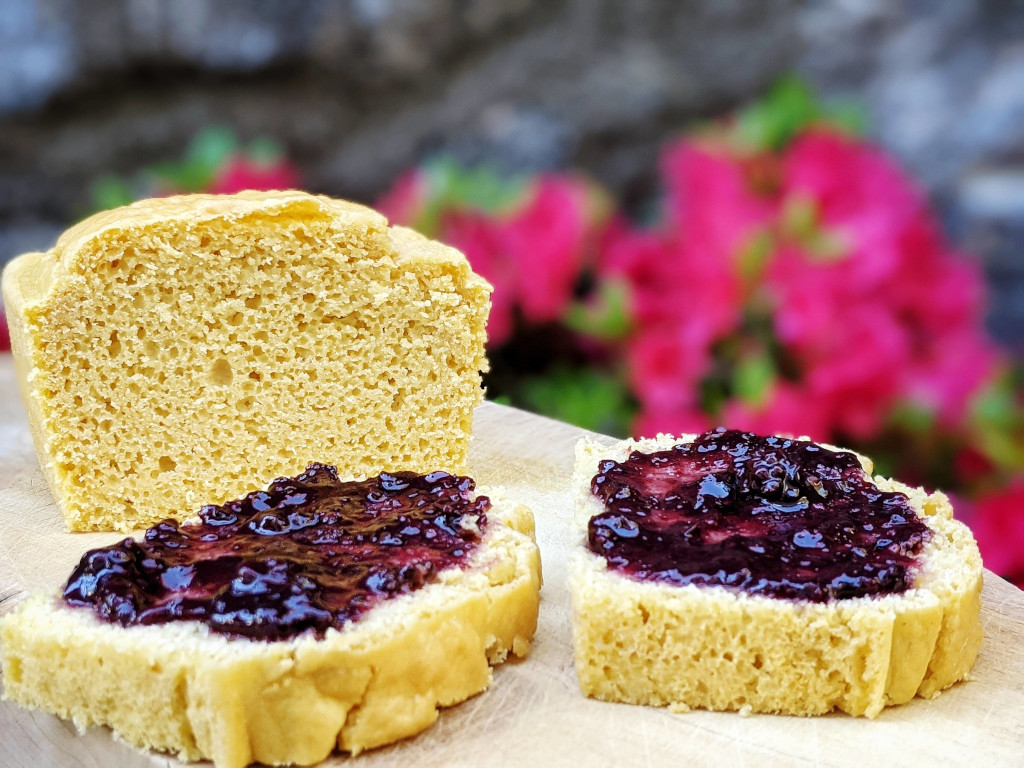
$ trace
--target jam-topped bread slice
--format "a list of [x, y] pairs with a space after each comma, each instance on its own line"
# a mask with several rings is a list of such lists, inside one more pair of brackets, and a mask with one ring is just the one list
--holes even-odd
[[170, 197], [144, 201], [91, 217], [66, 232], [50, 252], [22, 255], [7, 266], [2, 283], [16, 362], [40, 463], [69, 530], [132, 530], [210, 502], [223, 502], [264, 486], [275, 477], [298, 475], [312, 456], [336, 466], [347, 477], [389, 470], [465, 472], [473, 408], [482, 401], [481, 378], [490, 287], [458, 251], [389, 223], [379, 213], [352, 203], [292, 191]]
[[967, 676], [980, 649], [981, 560], [969, 530], [953, 518], [948, 498], [870, 475], [871, 463], [853, 453], [805, 441], [719, 430], [702, 435], [626, 441], [611, 447], [587, 439], [578, 444], [574, 484], [576, 522], [586, 533], [570, 567], [576, 669], [582, 692], [601, 699], [651, 705], [812, 715], [838, 710], [874, 718], [885, 706], [935, 694]]
[[490, 685], [491, 665], [528, 652], [537, 621], [541, 569], [530, 510], [493, 495], [475, 495], [472, 480], [442, 472], [420, 475], [396, 471], [363, 481], [341, 482], [332, 466], [312, 465], [299, 477], [274, 481], [267, 490], [201, 511], [199, 519], [180, 525], [169, 519], [149, 529], [143, 537], [85, 553], [58, 597], [38, 596], [26, 600], [0, 622], [5, 697], [71, 719], [79, 726], [106, 724], [130, 744], [172, 752], [187, 760], [211, 759], [220, 767], [232, 768], [253, 762], [310, 764], [322, 760], [335, 748], [354, 753], [418, 733], [436, 720], [438, 707], [456, 704]]

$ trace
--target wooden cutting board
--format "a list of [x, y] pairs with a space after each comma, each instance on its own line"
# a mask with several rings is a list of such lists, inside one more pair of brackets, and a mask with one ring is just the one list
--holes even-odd
[[[885, 711], [874, 721], [839, 715], [811, 718], [700, 712], [676, 715], [663, 710], [590, 701], [579, 693], [572, 664], [566, 558], [577, 537], [572, 527], [569, 486], [574, 444], [582, 430], [507, 407], [485, 403], [476, 414], [470, 473], [483, 485], [500, 485], [535, 511], [545, 579], [536, 645], [528, 659], [496, 668], [492, 689], [442, 713], [436, 725], [416, 738], [351, 760], [361, 768], [389, 766], [554, 766], [755, 765], [759, 766], [970, 765], [980, 767], [1024, 765], [1024, 593], [987, 572], [982, 610], [986, 638], [971, 681], [957, 686], [932, 701], [919, 700]], [[66, 534], [36, 462], [8, 354], [0, 356], [0, 599], [0, 614], [29, 590], [57, 590], [84, 550], [117, 540], [117, 534]], [[73, 726], [50, 715], [26, 711], [0, 702], [0, 766], [181, 766], [175, 759], [138, 752], [114, 740], [108, 730], [97, 727], [79, 735]], [[351, 761], [338, 755], [326, 764], [340, 765]]]

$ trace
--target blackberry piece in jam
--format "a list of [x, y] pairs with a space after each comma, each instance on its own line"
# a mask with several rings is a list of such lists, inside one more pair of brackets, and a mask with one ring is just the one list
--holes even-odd
[[115, 545], [86, 552], [64, 587], [63, 598], [70, 606], [90, 607], [100, 618], [126, 626], [182, 620], [202, 621], [214, 632], [260, 640], [283, 640], [310, 630], [321, 638], [329, 627], [342, 628], [381, 601], [420, 589], [444, 570], [464, 563], [483, 537], [490, 501], [485, 497], [470, 498], [475, 485], [472, 479], [438, 472], [422, 475], [406, 472], [386, 473], [364, 481], [341, 482], [334, 467], [313, 463], [299, 477], [276, 479], [267, 490], [251, 493], [243, 499], [200, 509], [199, 521], [180, 525], [170, 518], [148, 529], [140, 542], [129, 538]]
[[916, 558], [931, 532], [910, 506], [905, 494], [880, 491], [851, 452], [833, 452], [807, 441], [761, 436], [721, 428], [702, 435], [693, 442], [650, 454], [634, 451], [625, 462], [602, 460], [591, 490], [604, 504], [605, 511], [589, 520], [588, 548], [608, 561], [609, 568], [636, 579], [680, 585], [718, 585], [765, 596], [819, 601], [902, 592], [912, 586]]

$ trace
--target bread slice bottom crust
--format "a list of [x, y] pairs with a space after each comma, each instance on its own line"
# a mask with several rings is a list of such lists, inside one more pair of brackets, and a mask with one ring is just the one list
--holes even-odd
[[353, 754], [419, 733], [438, 718], [438, 707], [455, 704], [489, 687], [492, 665], [528, 653], [536, 626], [541, 575], [532, 512], [481, 490], [493, 500], [485, 536], [466, 569], [447, 569], [436, 582], [410, 594], [383, 602], [343, 631], [329, 630], [322, 641], [307, 636], [289, 641], [261, 642], [226, 638], [193, 621], [124, 628], [98, 620], [89, 610], [69, 608], [51, 596], [33, 596], [0, 622], [5, 697], [23, 706], [41, 709], [72, 720], [80, 727], [108, 724], [121, 739], [137, 746], [171, 752], [186, 760], [212, 759], [220, 768], [235, 768], [256, 761], [267, 764], [311, 764], [324, 759], [335, 747]]
[[[980, 602], [983, 569], [976, 544], [967, 527], [954, 519], [949, 499], [876, 476], [875, 482], [882, 490], [903, 492], [934, 533], [922, 552], [914, 588], [900, 594], [817, 603], [755, 596], [718, 587], [676, 586], [635, 580], [607, 569], [606, 561], [581, 545], [570, 565], [575, 663], [581, 689], [586, 695], [609, 701], [669, 707], [682, 712], [693, 708], [815, 715], [835, 710], [874, 718], [885, 706], [903, 703], [918, 695], [929, 698], [968, 676], [981, 645]], [[587, 440], [578, 445], [575, 479], [576, 521], [582, 526], [603, 508], [589, 489], [599, 458], [625, 459], [632, 450], [654, 451], [688, 439], [663, 436], [658, 440], [628, 441], [613, 449]]]

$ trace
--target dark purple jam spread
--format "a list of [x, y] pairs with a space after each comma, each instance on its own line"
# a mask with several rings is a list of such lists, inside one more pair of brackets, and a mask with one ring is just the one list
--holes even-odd
[[437, 471], [423, 476], [401, 471], [357, 482], [340, 482], [334, 467], [312, 463], [300, 477], [274, 480], [267, 491], [253, 492], [241, 500], [201, 509], [201, 522], [180, 524], [168, 519], [148, 529], [142, 541], [131, 539], [86, 553], [64, 587], [63, 597], [70, 606], [89, 606], [101, 619], [127, 625], [198, 619], [216, 632], [262, 640], [289, 639], [310, 629], [320, 638], [329, 627], [341, 628], [384, 599], [414, 591], [433, 579], [438, 572], [463, 562], [481, 539], [490, 503], [486, 497], [471, 498], [473, 480]]
[[604, 557], [612, 569], [636, 579], [678, 584], [718, 585], [770, 597], [818, 601], [906, 591], [913, 581], [915, 559], [931, 532], [909, 505], [906, 495], [878, 490], [853, 453], [828, 451], [810, 442], [757, 435], [721, 429], [701, 435], [695, 442], [648, 454], [633, 452], [625, 462], [601, 461], [591, 489], [607, 509], [589, 521], [589, 550]]

